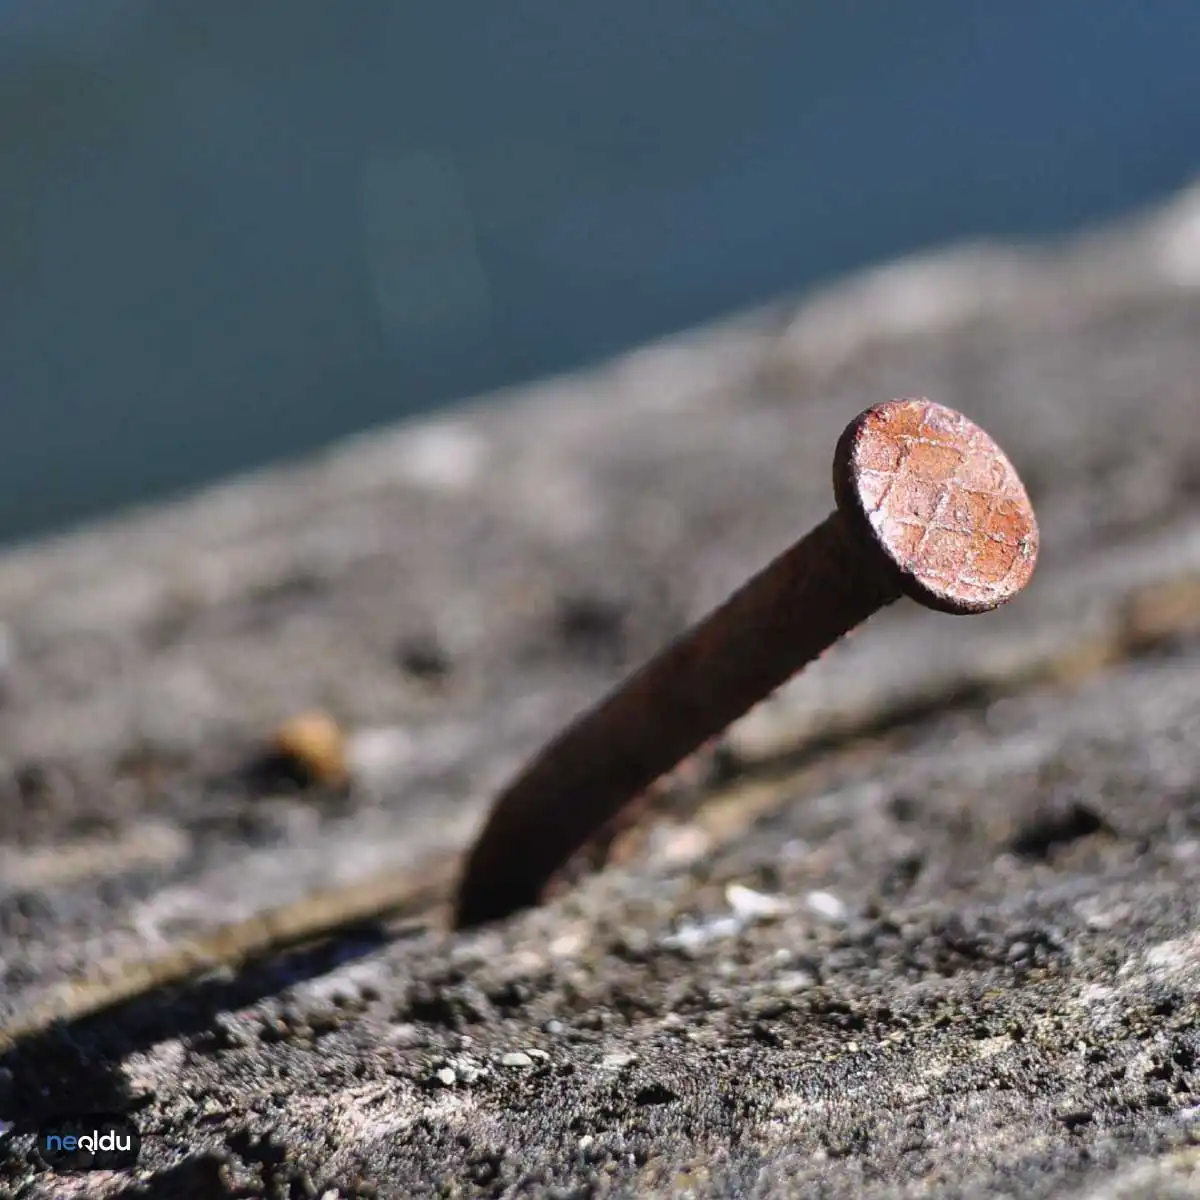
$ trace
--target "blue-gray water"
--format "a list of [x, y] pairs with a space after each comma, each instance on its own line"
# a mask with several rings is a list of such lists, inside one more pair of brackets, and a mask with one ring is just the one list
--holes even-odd
[[10, 539], [312, 448], [334, 437], [485, 389], [594, 360], [626, 346], [898, 253], [963, 236], [1048, 235], [1140, 205], [1188, 181], [1200, 164], [1200, 6], [1195, 0], [925, 0], [920, 6], [861, 0], [614, 0], [579, 6], [556, 0], [262, 1], [0, 0], [0, 539]]

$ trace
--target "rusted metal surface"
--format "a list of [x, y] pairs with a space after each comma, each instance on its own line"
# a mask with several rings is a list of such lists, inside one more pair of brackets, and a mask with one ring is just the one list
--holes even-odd
[[765, 697], [850, 630], [904, 593], [941, 612], [984, 612], [1012, 598], [1030, 579], [1039, 538], [1032, 507], [1013, 466], [990, 438], [961, 414], [924, 399], [900, 399], [869, 408], [846, 428], [834, 453], [834, 485], [839, 509], [745, 584], [729, 600], [653, 659], [550, 743], [498, 798], [468, 858], [458, 895], [456, 925], [466, 928], [533, 904], [556, 871], [662, 774]]
[[1038, 550], [1038, 529], [1032, 505], [1012, 464], [988, 434], [960, 413], [922, 398], [905, 398], [874, 406], [851, 423], [843, 434], [835, 456], [834, 485], [840, 511], [894, 569], [900, 590], [925, 606], [951, 613], [973, 613], [991, 610], [1020, 592], [1032, 577]]

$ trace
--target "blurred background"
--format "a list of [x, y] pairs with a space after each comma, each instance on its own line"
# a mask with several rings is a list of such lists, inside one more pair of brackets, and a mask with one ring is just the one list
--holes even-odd
[[953, 239], [1051, 236], [1149, 203], [1188, 182], [1200, 165], [1200, 5], [1194, 0], [931, 0], [905, 5], [882, 0], [612, 0], [580, 6], [552, 0], [165, 3], [161, 0], [0, 0], [0, 541], [9, 541], [309, 450], [337, 437], [503, 385], [584, 365], [642, 341], [810, 286], [854, 267]]

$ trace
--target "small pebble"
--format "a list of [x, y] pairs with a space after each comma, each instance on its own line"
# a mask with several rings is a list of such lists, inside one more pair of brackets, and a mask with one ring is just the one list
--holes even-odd
[[765, 894], [738, 884], [729, 884], [725, 890], [726, 899], [735, 915], [745, 920], [752, 920], [773, 917], [787, 912], [789, 907], [788, 903], [778, 897]]
[[529, 1067], [533, 1065], [533, 1061], [529, 1054], [520, 1051], [506, 1053], [500, 1060], [502, 1066], [517, 1068]]
[[311, 711], [293, 716], [278, 726], [269, 738], [268, 746], [271, 752], [294, 767], [298, 773], [314, 782], [330, 785], [344, 784], [348, 777], [344, 733], [334, 718], [325, 712]]
[[444, 1086], [448, 1087], [453, 1086], [456, 1081], [456, 1074], [455, 1070], [449, 1067], [444, 1067], [435, 1072], [435, 1079]]
[[808, 906], [814, 913], [831, 921], [839, 921], [844, 920], [847, 914], [847, 907], [843, 901], [833, 893], [826, 891], [811, 891], [805, 898]]
[[660, 938], [660, 943], [664, 948], [681, 950], [685, 953], [696, 953], [704, 949], [710, 942], [737, 935], [743, 930], [743, 922], [734, 915], [710, 918], [698, 923], [688, 919], [683, 920], [675, 931]]

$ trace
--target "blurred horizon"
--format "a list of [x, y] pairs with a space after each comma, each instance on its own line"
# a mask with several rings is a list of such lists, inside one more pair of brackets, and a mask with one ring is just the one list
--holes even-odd
[[565, 12], [554, 0], [488, 4], [239, 5], [215, 0], [196, 10], [137, 0], [0, 0], [0, 266], [0, 544], [310, 452], [339, 438], [496, 389], [592, 364], [633, 346], [819, 285], [876, 262], [967, 239], [1049, 239], [1147, 206], [1188, 184], [1200, 168], [1200, 105], [1196, 101], [1200, 6], [1189, 0], [1138, 6], [1111, 0], [989, 6], [978, 0], [930, 0], [918, 10], [858, 0], [835, 7], [802, 0], [611, 0], [604, 8]]

